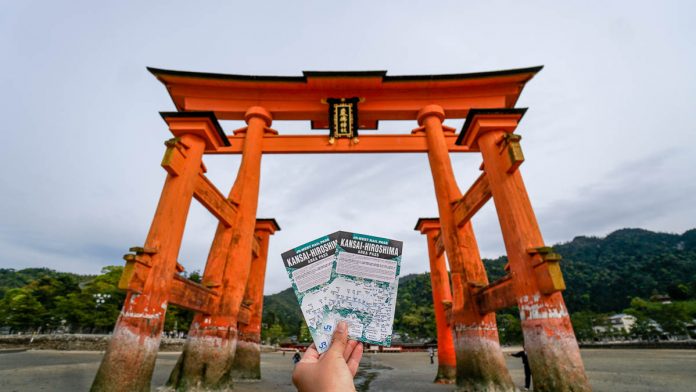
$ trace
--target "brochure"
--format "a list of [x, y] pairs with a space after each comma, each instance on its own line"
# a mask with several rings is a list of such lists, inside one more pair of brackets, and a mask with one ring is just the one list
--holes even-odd
[[399, 241], [361, 234], [340, 231], [315, 240], [283, 253], [282, 258], [308, 327], [318, 351], [322, 353], [329, 347], [335, 326], [340, 320], [345, 320], [349, 326], [349, 337], [366, 343], [390, 346], [397, 293], [403, 244]]

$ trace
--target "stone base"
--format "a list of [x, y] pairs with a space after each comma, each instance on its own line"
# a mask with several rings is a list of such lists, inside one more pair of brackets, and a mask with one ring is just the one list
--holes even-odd
[[257, 380], [261, 379], [260, 360], [260, 344], [252, 341], [243, 341], [238, 341], [234, 360], [232, 370], [232, 378], [237, 379]]
[[584, 366], [574, 334], [568, 316], [556, 319], [523, 320], [522, 325], [525, 349], [529, 359], [533, 382], [535, 391], [553, 391], [564, 392], [575, 391], [590, 392], [591, 388], [585, 373]]
[[127, 327], [116, 327], [107, 350], [102, 361], [91, 388], [92, 392], [111, 391], [150, 391], [150, 386], [160, 341], [159, 337], [141, 336], [135, 334]]
[[456, 325], [454, 332], [455, 347], [457, 362], [457, 385], [460, 390], [468, 391], [513, 392], [517, 391], [509, 373], [498, 340], [497, 329], [495, 325], [479, 324], [472, 325]]
[[432, 382], [439, 384], [452, 384], [456, 382], [456, 367], [449, 365], [438, 365], [438, 372], [434, 381]]
[[190, 335], [185, 344], [184, 349], [177, 363], [170, 376], [167, 386], [176, 390], [195, 391], [226, 391], [232, 389], [232, 382], [231, 371], [237, 343], [236, 330], [225, 331], [223, 338], [217, 334], [213, 334], [211, 330], [199, 331], [194, 335]]

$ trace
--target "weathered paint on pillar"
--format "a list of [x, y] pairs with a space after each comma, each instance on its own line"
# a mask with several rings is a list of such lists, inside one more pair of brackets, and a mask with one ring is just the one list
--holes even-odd
[[439, 219], [435, 218], [426, 219], [420, 218], [415, 228], [427, 236], [433, 304], [437, 330], [438, 353], [438, 370], [434, 382], [448, 384], [456, 382], [456, 359], [452, 334], [445, 310], [445, 303], [451, 307], [452, 301], [450, 283], [445, 261], [444, 252], [439, 254], [436, 244], [436, 237], [440, 231]]
[[510, 155], [504, 146], [504, 134], [513, 132], [521, 115], [494, 115], [476, 116], [472, 125], [477, 133], [476, 142], [482, 153], [484, 164], [502, 230], [523, 330], [525, 349], [529, 358], [535, 391], [591, 391], [567, 310], [559, 290], [550, 294], [541, 294], [533, 266], [534, 257], [528, 253], [529, 249], [543, 246], [543, 240], [519, 169], [511, 169]]
[[206, 140], [199, 135], [184, 133], [176, 143], [176, 148], [184, 152], [185, 156], [179, 169], [178, 175], [168, 174], [163, 189], [144, 247], [157, 250], [150, 256], [149, 269], [142, 293], [128, 292], [124, 305], [118, 319], [108, 347], [92, 386], [91, 391], [149, 391], [152, 375], [161, 338], [170, 287], [176, 268], [177, 258], [183, 235], [186, 220], [193, 194], [195, 182], [201, 169], [201, 158], [206, 146]]
[[251, 263], [252, 248], [260, 182], [260, 174], [263, 137], [272, 121], [271, 114], [262, 107], [252, 107], [247, 112], [245, 117], [248, 127], [240, 132], [245, 134], [242, 159], [236, 180], [228, 197], [238, 206], [233, 225], [228, 229], [219, 224], [209, 255], [203, 279], [203, 284], [213, 288], [221, 295], [211, 303], [211, 314], [195, 314], [182, 354], [169, 379], [168, 385], [181, 390], [196, 388], [216, 390], [232, 389], [232, 368], [237, 342], [237, 318], [242, 302]]
[[418, 122], [425, 131], [428, 147], [428, 156], [433, 177], [444, 245], [452, 274], [454, 300], [451, 323], [455, 342], [457, 366], [457, 385], [465, 390], [498, 391], [514, 391], [515, 387], [507, 369], [499, 342], [494, 312], [481, 316], [471, 290], [471, 284], [486, 284], [487, 279], [470, 222], [458, 228], [455, 222], [452, 206], [462, 195], [455, 180], [447, 147], [442, 123], [445, 117], [444, 109], [437, 105], [428, 105], [418, 113]]
[[258, 253], [252, 260], [250, 273], [246, 289], [243, 303], [249, 307], [250, 313], [249, 320], [245, 323], [239, 322], [239, 333], [232, 373], [234, 379], [261, 379], [260, 358], [260, 339], [263, 307], [263, 294], [269, 242], [270, 236], [280, 229], [275, 219], [257, 219], [255, 234], [259, 244]]

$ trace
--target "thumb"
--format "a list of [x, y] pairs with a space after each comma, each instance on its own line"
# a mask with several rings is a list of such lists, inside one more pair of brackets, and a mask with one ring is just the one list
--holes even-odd
[[337, 325], [334, 333], [332, 343], [328, 351], [338, 355], [342, 357], [348, 340], [348, 327], [346, 321], [340, 321]]

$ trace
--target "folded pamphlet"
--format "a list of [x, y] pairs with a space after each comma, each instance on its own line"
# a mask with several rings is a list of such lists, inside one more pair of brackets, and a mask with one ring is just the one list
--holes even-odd
[[282, 258], [308, 327], [318, 351], [322, 353], [328, 349], [336, 324], [342, 320], [347, 321], [349, 337], [362, 342], [387, 346], [391, 345], [391, 339], [396, 301], [403, 243], [395, 240], [360, 234], [340, 231], [315, 240], [283, 253]]

